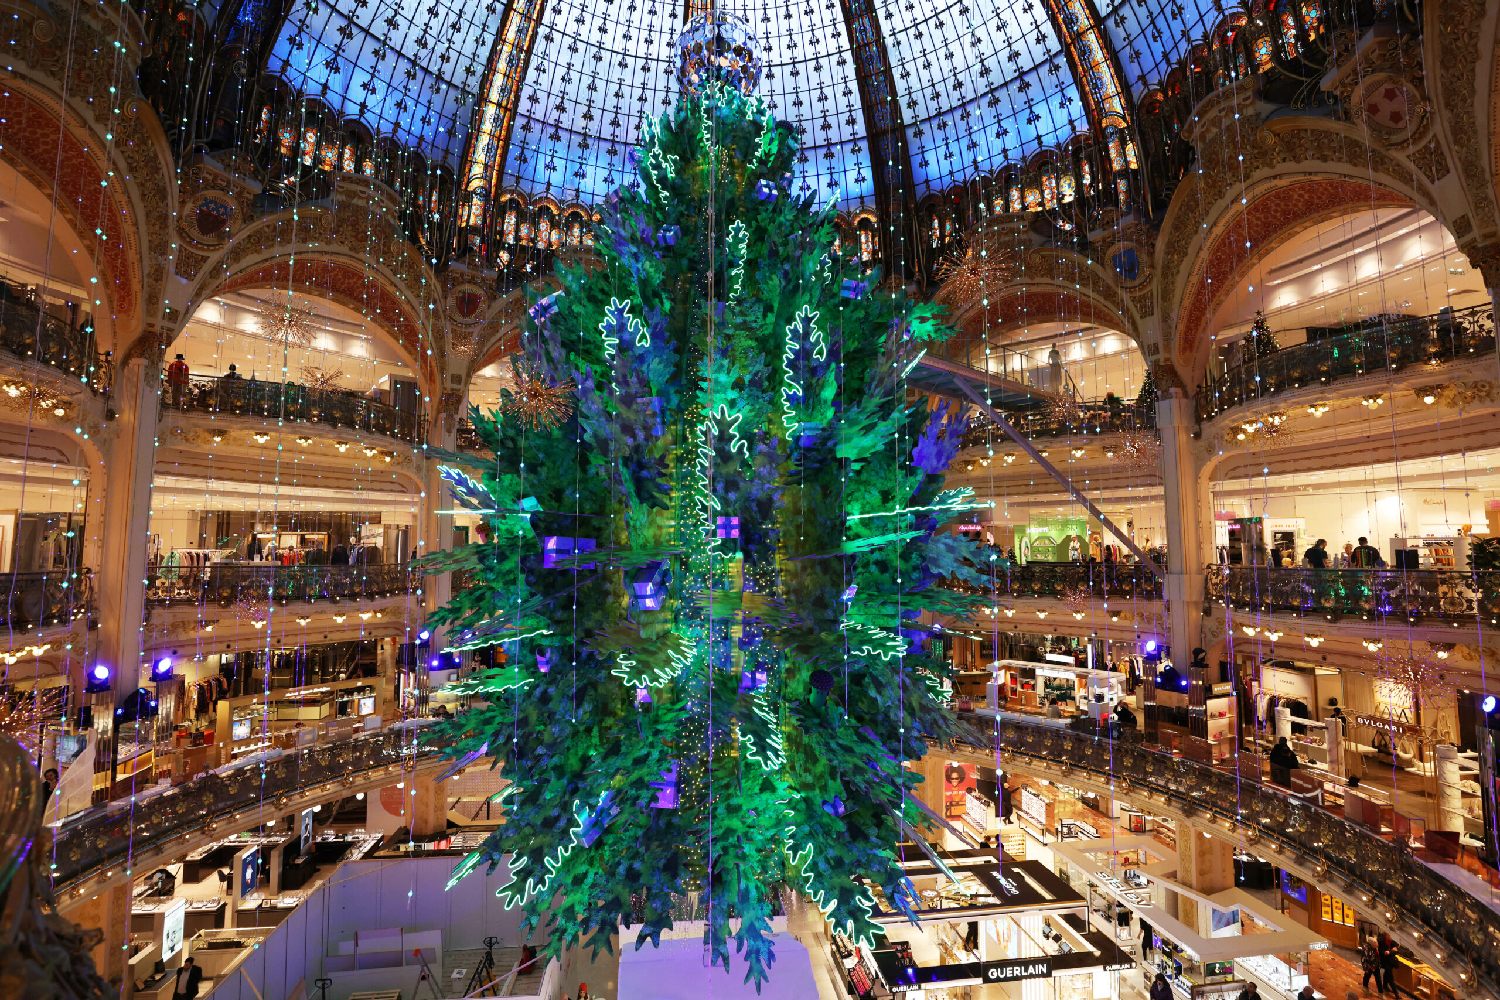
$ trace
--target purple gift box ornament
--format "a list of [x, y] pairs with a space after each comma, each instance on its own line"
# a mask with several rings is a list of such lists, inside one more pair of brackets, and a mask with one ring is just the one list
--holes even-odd
[[868, 292], [869, 285], [866, 281], [855, 279], [843, 279], [840, 293], [843, 298], [852, 299], [862, 299]]
[[740, 692], [749, 693], [759, 690], [765, 686], [768, 680], [768, 671], [764, 669], [744, 669], [741, 674], [739, 688]]
[[845, 815], [847, 808], [841, 797], [835, 796], [833, 799], [822, 802], [822, 808], [831, 815], [837, 818]]
[[721, 516], [716, 516], [716, 536], [720, 539], [736, 539], [740, 537], [740, 518], [736, 516]]
[[680, 236], [681, 231], [679, 226], [673, 225], [665, 225], [657, 232], [657, 243], [661, 246], [675, 246]]
[[669, 767], [661, 772], [660, 780], [650, 782], [649, 786], [657, 790], [657, 794], [651, 805], [652, 808], [663, 809], [677, 809], [679, 802], [678, 773], [677, 761], [673, 761]]
[[[596, 547], [596, 540], [591, 538], [576, 538], [565, 536], [543, 536], [543, 567], [548, 569], [557, 568], [559, 562], [584, 552], [593, 551]], [[596, 568], [596, 563], [589, 562], [563, 568], [573, 568], [588, 570]]]
[[855, 597], [859, 587], [855, 584], [852, 584], [846, 588], [842, 595], [842, 600], [847, 603], [852, 601]]
[[660, 610], [664, 603], [671, 576], [670, 570], [664, 561], [652, 561], [641, 566], [631, 578], [630, 589], [630, 602], [633, 610], [642, 611], [653, 611]]
[[535, 652], [536, 665], [539, 671], [544, 674], [549, 673], [556, 660], [556, 650], [549, 648], [545, 648]]
[[644, 687], [639, 687], [636, 691], [636, 706], [651, 705], [653, 701], [648, 688]]
[[754, 193], [757, 200], [764, 202], [774, 201], [778, 196], [778, 190], [776, 185], [771, 181], [762, 179], [755, 184]]

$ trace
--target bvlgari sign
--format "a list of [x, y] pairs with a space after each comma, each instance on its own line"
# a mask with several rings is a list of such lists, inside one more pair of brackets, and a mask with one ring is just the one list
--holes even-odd
[[981, 963], [981, 977], [985, 983], [998, 983], [1052, 977], [1052, 965], [1050, 957], [1041, 957], [1025, 958], [994, 962]]

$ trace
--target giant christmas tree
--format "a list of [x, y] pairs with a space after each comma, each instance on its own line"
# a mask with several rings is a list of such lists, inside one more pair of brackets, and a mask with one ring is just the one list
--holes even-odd
[[684, 896], [699, 899], [713, 961], [729, 965], [732, 940], [758, 983], [771, 966], [770, 920], [782, 891], [804, 892], [852, 937], [872, 936], [873, 884], [900, 910], [915, 904], [893, 851], [922, 821], [909, 791], [918, 780], [902, 767], [950, 733], [940, 696], [944, 665], [922, 624], [924, 613], [967, 610], [940, 582], [953, 576], [981, 582], [971, 544], [939, 526], [976, 505], [966, 490], [944, 489], [942, 476], [964, 430], [959, 414], [907, 403], [903, 379], [927, 346], [948, 334], [929, 308], [882, 289], [834, 246], [833, 211], [792, 190], [797, 138], [760, 103], [721, 79], [684, 95], [676, 109], [645, 129], [636, 180], [608, 199], [595, 243], [600, 265], [559, 270], [561, 290], [532, 304], [516, 390], [498, 413], [473, 415], [489, 459], [448, 456], [444, 472], [461, 504], [483, 517], [485, 541], [428, 557], [429, 570], [465, 570], [470, 581], [433, 619], [456, 649], [498, 648], [498, 663], [463, 682], [477, 704], [442, 726], [438, 740], [453, 757], [493, 754], [512, 782], [503, 800], [506, 822], [454, 875], [509, 859], [513, 880], [501, 893], [553, 952], [581, 941], [602, 948], [623, 921], [654, 942]]

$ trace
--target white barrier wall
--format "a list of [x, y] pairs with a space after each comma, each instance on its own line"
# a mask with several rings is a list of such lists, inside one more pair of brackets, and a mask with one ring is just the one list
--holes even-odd
[[[377, 981], [384, 975], [386, 988], [402, 988], [409, 995], [419, 969], [414, 965], [353, 969], [338, 953], [349, 952], [357, 934], [384, 939], [396, 931], [439, 933], [442, 951], [482, 948], [485, 936], [497, 936], [502, 946], [519, 947], [520, 912], [507, 911], [494, 892], [509, 879], [504, 866], [489, 876], [478, 870], [449, 891], [444, 890], [457, 858], [447, 857], [389, 861], [366, 860], [344, 864], [278, 927], [232, 973], [203, 996], [212, 1000], [300, 1000], [315, 993], [312, 982], [323, 974], [335, 980], [327, 1000], [343, 1000], [349, 993], [383, 985]], [[430, 936], [422, 934], [423, 952], [431, 957]]]

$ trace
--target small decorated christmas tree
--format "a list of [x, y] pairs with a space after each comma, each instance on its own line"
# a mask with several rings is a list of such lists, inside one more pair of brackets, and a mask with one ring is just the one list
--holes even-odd
[[1134, 404], [1137, 414], [1155, 416], [1159, 394], [1152, 369], [1148, 367], [1145, 373], [1140, 390]]

